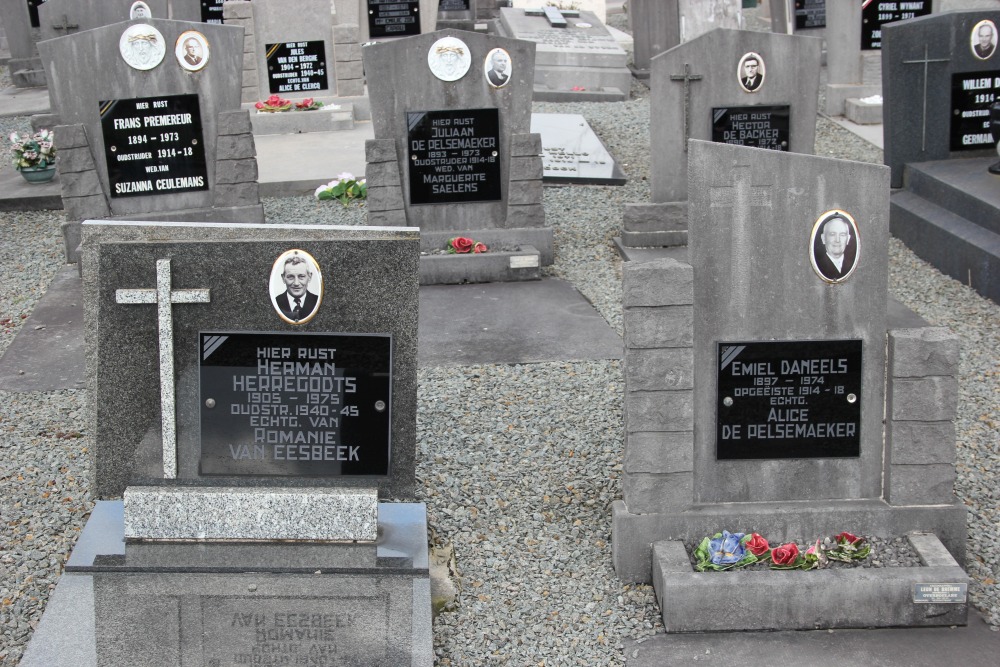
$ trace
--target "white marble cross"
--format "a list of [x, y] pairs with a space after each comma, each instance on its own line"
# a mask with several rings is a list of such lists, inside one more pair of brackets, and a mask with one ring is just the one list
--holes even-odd
[[156, 264], [156, 289], [116, 289], [116, 302], [122, 304], [157, 304], [160, 375], [162, 453], [164, 478], [173, 479], [177, 476], [176, 419], [172, 303], [210, 303], [210, 289], [171, 289], [171, 278], [170, 259], [157, 259]]

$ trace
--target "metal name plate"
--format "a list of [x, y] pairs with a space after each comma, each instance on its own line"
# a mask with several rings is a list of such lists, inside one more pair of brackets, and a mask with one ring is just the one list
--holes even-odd
[[369, 33], [370, 37], [396, 37], [416, 35], [421, 34], [419, 15], [419, 0], [367, 0]]
[[790, 105], [782, 105], [768, 106], [761, 105], [757, 106], [712, 108], [712, 141], [781, 151], [789, 151], [790, 130]]
[[856, 457], [860, 455], [862, 340], [825, 340], [821, 341], [795, 341], [718, 343], [717, 459], [770, 459]]
[[329, 82], [325, 60], [325, 41], [312, 41], [266, 44], [266, 58], [268, 70], [268, 81], [270, 93], [276, 94], [328, 90]]
[[181, 193], [209, 189], [198, 94], [184, 94], [152, 97], [100, 101], [99, 107], [111, 198]]
[[861, 48], [864, 50], [881, 49], [881, 30], [883, 25], [893, 22], [932, 14], [932, 0], [917, 0], [906, 2], [887, 3], [868, 0], [862, 6], [862, 21]]
[[952, 74], [951, 97], [951, 108], [953, 112], [951, 117], [949, 139], [949, 150], [954, 152], [976, 150], [994, 150], [995, 146], [990, 129], [990, 106], [1000, 98], [1000, 70], [978, 72]]
[[200, 373], [201, 473], [205, 475], [332, 476], [388, 476], [390, 459], [392, 370], [391, 335], [341, 334], [201, 332]]
[[913, 602], [920, 604], [967, 604], [967, 583], [915, 583], [913, 587]]
[[408, 165], [411, 205], [496, 201], [501, 200], [501, 162], [499, 154], [500, 121], [498, 109], [469, 109], [414, 112], [407, 112], [409, 158]]

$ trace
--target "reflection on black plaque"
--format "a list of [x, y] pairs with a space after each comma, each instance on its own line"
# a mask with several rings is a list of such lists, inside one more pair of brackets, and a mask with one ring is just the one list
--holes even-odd
[[932, 10], [932, 0], [917, 0], [890, 2], [881, 2], [877, 0], [864, 0], [862, 7], [862, 38], [861, 48], [866, 50], [881, 49], [881, 29], [884, 24], [931, 14]]
[[712, 130], [712, 142], [725, 143], [783, 151], [789, 151], [790, 105], [712, 108], [713, 125]]
[[823, 28], [826, 26], [826, 0], [795, 0], [795, 28], [798, 30], [804, 29]]
[[36, 28], [40, 27], [40, 20], [38, 10], [38, 6], [46, 0], [27, 0], [27, 4], [29, 15], [30, 26]]
[[995, 146], [990, 129], [990, 107], [1000, 96], [1000, 70], [968, 73], [952, 73], [951, 107], [952, 111], [950, 129], [950, 150], [954, 152], [976, 150], [991, 149]]
[[201, 0], [201, 21], [205, 23], [216, 24], [223, 24], [223, 0]]
[[270, 93], [287, 93], [326, 90], [329, 88], [325, 62], [325, 41], [315, 41], [266, 44], [266, 56]]
[[198, 94], [180, 95], [101, 101], [99, 107], [109, 181], [110, 194], [113, 198], [177, 193], [209, 189]]
[[731, 343], [720, 343], [717, 412], [717, 458], [721, 460], [856, 457], [860, 455], [862, 340], [826, 340]]
[[470, 0], [439, 0], [438, 12], [461, 11], [470, 11]]
[[501, 199], [499, 144], [499, 111], [495, 109], [407, 112], [408, 127], [410, 204], [442, 204], [446, 203], [496, 201]]
[[385, 476], [389, 473], [391, 410], [391, 335], [246, 333], [202, 332], [200, 338], [201, 474], [211, 475], [326, 476]]
[[371, 37], [395, 37], [415, 35], [421, 34], [419, 16], [419, 0], [367, 0], [369, 32]]

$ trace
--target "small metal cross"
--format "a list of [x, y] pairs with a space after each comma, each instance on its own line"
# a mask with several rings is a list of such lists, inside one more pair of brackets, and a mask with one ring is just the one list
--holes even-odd
[[210, 289], [185, 289], [171, 290], [171, 278], [170, 259], [157, 259], [156, 264], [156, 289], [116, 289], [116, 302], [122, 304], [156, 304], [157, 308], [160, 372], [161, 424], [164, 478], [170, 479], [177, 478], [176, 420], [172, 303], [210, 303]]
[[683, 95], [684, 101], [684, 135], [683, 150], [687, 153], [687, 143], [690, 136], [690, 104], [691, 100], [690, 89], [690, 83], [693, 81], [699, 81], [703, 78], [702, 75], [693, 75], [690, 71], [690, 64], [685, 63], [683, 74], [670, 75], [670, 81], [682, 81], [684, 89]]
[[901, 61], [905, 64], [923, 64], [923, 101], [922, 124], [922, 151], [926, 150], [927, 109], [928, 68], [929, 63], [949, 62], [949, 58], [935, 59], [928, 59], [928, 47], [926, 43], [924, 46], [924, 58], [921, 60], [911, 60]]

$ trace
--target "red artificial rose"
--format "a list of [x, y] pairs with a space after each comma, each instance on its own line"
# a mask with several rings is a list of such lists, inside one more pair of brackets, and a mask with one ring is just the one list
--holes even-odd
[[473, 247], [473, 243], [472, 239], [465, 237], [454, 237], [450, 242], [456, 253], [469, 253]]
[[487, 246], [483, 243], [479, 242], [476, 242], [473, 248], [473, 252], [477, 254], [482, 253], [486, 253], [488, 250]]
[[769, 550], [769, 545], [766, 539], [756, 533], [752, 533], [751, 537], [745, 544], [746, 549], [756, 556], [760, 556]]
[[851, 533], [843, 532], [835, 536], [834, 540], [839, 543], [845, 542], [849, 544], [855, 543], [859, 538]]
[[264, 108], [264, 103], [259, 101], [255, 103], [255, 108], [259, 110]]
[[779, 565], [793, 565], [799, 556], [799, 551], [796, 543], [789, 543], [773, 549], [771, 553], [771, 558], [774, 564]]

